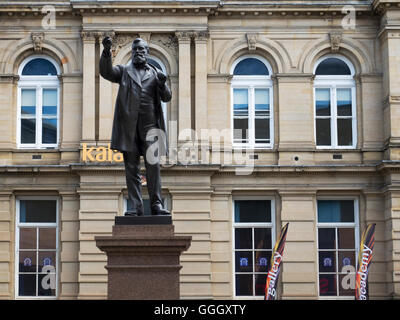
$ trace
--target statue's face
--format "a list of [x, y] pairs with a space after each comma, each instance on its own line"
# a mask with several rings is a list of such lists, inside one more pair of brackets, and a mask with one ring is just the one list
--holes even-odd
[[142, 64], [146, 63], [148, 54], [147, 43], [143, 41], [139, 41], [139, 42], [133, 44], [132, 49], [132, 60], [134, 64]]

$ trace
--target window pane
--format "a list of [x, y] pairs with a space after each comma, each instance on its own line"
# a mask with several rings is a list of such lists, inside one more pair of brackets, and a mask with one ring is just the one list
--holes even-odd
[[338, 231], [338, 243], [339, 249], [354, 249], [355, 247], [355, 240], [354, 229], [352, 228], [339, 228]]
[[35, 222], [52, 223], [56, 223], [56, 200], [20, 200], [20, 222]]
[[343, 267], [347, 266], [349, 265], [354, 267], [355, 269], [355, 252], [353, 251], [340, 251], [339, 250], [338, 255], [339, 272], [343, 272]]
[[36, 90], [34, 89], [22, 89], [21, 92], [21, 115], [35, 115], [36, 113]]
[[36, 139], [36, 120], [34, 119], [21, 119], [21, 143], [35, 143]]
[[36, 239], [37, 233], [36, 228], [20, 228], [20, 235], [19, 248], [22, 249], [36, 249], [37, 245], [37, 243]]
[[351, 89], [337, 89], [337, 115], [340, 116], [351, 116], [352, 114], [352, 104], [351, 93]]
[[317, 89], [315, 90], [316, 98], [316, 116], [330, 116], [331, 112], [330, 113], [331, 108], [330, 99], [330, 89]]
[[255, 279], [255, 295], [260, 296], [264, 296], [265, 294], [266, 276], [266, 274], [256, 274], [254, 275]]
[[255, 89], [255, 113], [256, 117], [259, 116], [269, 116], [269, 110], [270, 106], [269, 103], [270, 99], [269, 94], [269, 89]]
[[318, 231], [318, 248], [321, 249], [335, 249], [336, 247], [335, 233], [335, 229], [333, 228], [319, 228]]
[[43, 105], [42, 114], [45, 115], [57, 115], [57, 89], [43, 89]]
[[269, 143], [270, 135], [270, 125], [269, 127], [270, 122], [269, 119], [255, 119], [255, 135], [256, 143]]
[[354, 200], [318, 200], [318, 222], [354, 222]]
[[337, 121], [337, 125], [338, 145], [341, 146], [350, 146], [353, 144], [352, 129], [352, 119], [338, 119]]
[[55, 296], [55, 279], [56, 275], [54, 274], [39, 274], [38, 277], [38, 295], [41, 296]]
[[336, 266], [335, 251], [319, 251], [319, 272], [336, 272]]
[[234, 89], [233, 93], [234, 109], [234, 115], [237, 116], [247, 116], [248, 114], [248, 90], [246, 89]]
[[236, 66], [234, 70], [234, 75], [269, 75], [268, 69], [267, 68], [264, 63], [257, 59], [253, 58], [248, 58], [239, 62]]
[[36, 274], [20, 274], [19, 277], [19, 296], [36, 296]]
[[253, 263], [252, 252], [250, 251], [236, 251], [235, 254], [235, 272], [253, 272]]
[[271, 222], [271, 200], [235, 200], [235, 222]]
[[53, 144], [57, 143], [57, 119], [43, 119], [42, 124], [42, 143], [47, 144]]
[[316, 135], [317, 145], [320, 146], [330, 146], [331, 144], [331, 130], [330, 119], [316, 119]]
[[246, 118], [244, 119], [234, 119], [234, 138], [235, 142], [244, 143], [248, 142], [248, 119]]
[[320, 274], [319, 277], [320, 295], [323, 296], [335, 296], [337, 295], [336, 284], [336, 275], [332, 274]]
[[354, 296], [355, 293], [354, 288], [351, 287], [351, 283], [355, 283], [355, 274], [346, 274], [344, 275], [339, 275], [339, 295], [342, 296]]
[[342, 60], [337, 58], [328, 58], [324, 60], [318, 65], [318, 66], [315, 73], [317, 75], [351, 75], [351, 73], [350, 69], [346, 63]]
[[56, 249], [56, 228], [40, 228], [39, 231], [39, 249]]
[[236, 228], [235, 231], [235, 249], [252, 249], [252, 229], [250, 228]]
[[40, 58], [36, 58], [27, 63], [23, 69], [22, 74], [23, 75], [53, 75], [53, 76], [57, 75], [57, 71], [55, 67], [51, 62], [46, 59]]
[[272, 249], [271, 230], [270, 228], [254, 228], [254, 249]]
[[270, 262], [272, 253], [271, 251], [255, 251], [255, 272], [267, 272], [269, 267]]
[[249, 296], [253, 295], [253, 275], [251, 274], [236, 274], [236, 280], [235, 284], [236, 288], [236, 295], [239, 296]]
[[54, 268], [49, 268], [50, 272], [55, 273], [56, 271], [56, 252], [54, 251], [40, 251], [39, 254], [39, 272], [42, 272], [42, 268], [45, 266], [51, 266]]
[[19, 272], [36, 272], [36, 251], [20, 251], [19, 254]]

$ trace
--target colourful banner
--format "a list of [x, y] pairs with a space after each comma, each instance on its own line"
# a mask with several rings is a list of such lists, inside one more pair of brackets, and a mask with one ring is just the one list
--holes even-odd
[[278, 280], [282, 258], [283, 253], [286, 240], [287, 231], [289, 223], [285, 223], [287, 224], [282, 228], [280, 236], [276, 243], [272, 254], [270, 266], [267, 276], [265, 291], [265, 300], [276, 300], [277, 296], [276, 288], [278, 283]]
[[360, 248], [358, 258], [358, 267], [356, 275], [356, 281], [355, 296], [356, 300], [368, 300], [368, 276], [369, 266], [372, 259], [372, 253], [374, 246], [374, 242], [375, 224], [369, 224], [363, 234], [360, 244]]

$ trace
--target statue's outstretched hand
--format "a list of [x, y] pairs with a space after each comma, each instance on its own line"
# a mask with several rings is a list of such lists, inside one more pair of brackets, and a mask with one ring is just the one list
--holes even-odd
[[107, 37], [104, 38], [102, 42], [104, 49], [104, 50], [109, 51], [111, 50], [112, 43], [112, 39], [111, 38], [107, 36]]

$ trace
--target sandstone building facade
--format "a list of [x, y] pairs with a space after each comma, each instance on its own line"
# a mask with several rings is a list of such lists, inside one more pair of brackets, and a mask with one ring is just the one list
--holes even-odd
[[164, 106], [171, 154], [162, 167], [163, 190], [177, 233], [194, 237], [190, 249], [183, 254], [180, 285], [182, 299], [261, 299], [272, 248], [282, 226], [290, 222], [278, 292], [281, 299], [347, 299], [355, 297], [351, 284], [361, 234], [368, 223], [376, 223], [375, 248], [369, 279], [370, 298], [375, 299], [400, 298], [400, 0], [314, 1], [237, 1], [231, 0], [161, 1], [99, 1], [91, 0], [23, 1], [0, 1], [0, 298], [5, 299], [40, 298], [55, 299], [105, 299], [107, 286], [106, 257], [95, 245], [94, 235], [110, 235], [115, 215], [122, 215], [128, 205], [122, 156], [109, 149], [114, 104], [119, 87], [99, 77], [98, 64], [104, 36], [112, 36], [114, 43], [112, 50], [114, 64], [129, 63], [132, 39], [140, 36], [149, 43], [152, 62], [167, 73], [173, 99]]

